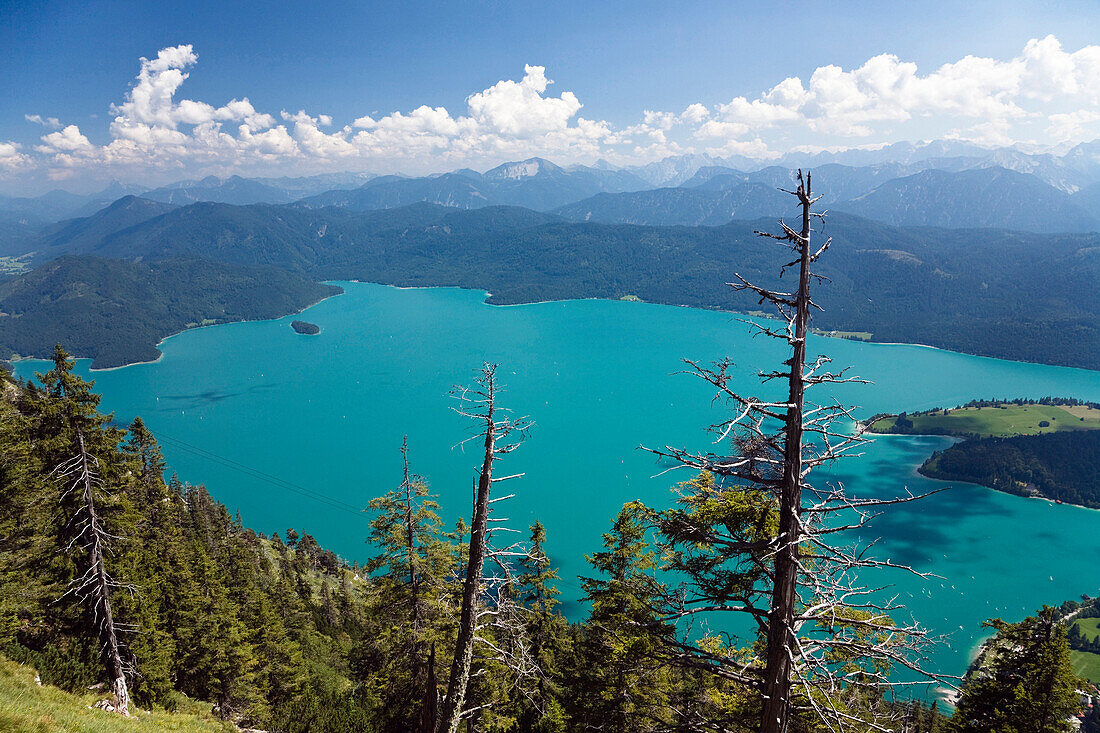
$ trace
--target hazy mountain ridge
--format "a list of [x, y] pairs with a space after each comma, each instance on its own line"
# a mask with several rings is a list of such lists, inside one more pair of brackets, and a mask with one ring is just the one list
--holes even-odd
[[1073, 197], [1033, 175], [995, 167], [953, 172], [928, 170], [909, 176], [892, 180], [853, 200], [836, 204], [836, 208], [880, 221], [900, 226], [936, 226], [958, 228], [995, 228], [1041, 232], [1100, 231], [1100, 221], [1077, 205]]
[[549, 210], [598, 193], [645, 189], [648, 183], [626, 171], [577, 166], [567, 169], [540, 158], [533, 159], [504, 164], [481, 174], [467, 169], [435, 176], [416, 178], [385, 176], [373, 179], [354, 191], [332, 191], [301, 200], [299, 204], [306, 207], [341, 206], [356, 210], [395, 208], [418, 202], [426, 202], [467, 209], [495, 205], [521, 206], [537, 210]]
[[[1100, 231], [1100, 221], [1091, 214], [1100, 186], [1090, 187], [1072, 195], [1046, 183], [1035, 176], [995, 167], [970, 169], [952, 172], [929, 168], [908, 176], [894, 177], [905, 169], [898, 166], [849, 167], [830, 163], [812, 171], [823, 192], [821, 206], [900, 226], [932, 226], [952, 228], [994, 228], [1047, 233]], [[631, 193], [601, 195], [556, 209], [555, 213], [575, 220], [656, 225], [717, 225], [736, 218], [789, 215], [792, 207], [790, 197], [777, 190], [791, 187], [793, 172], [776, 166], [745, 174], [722, 167], [706, 167], [681, 187]]]

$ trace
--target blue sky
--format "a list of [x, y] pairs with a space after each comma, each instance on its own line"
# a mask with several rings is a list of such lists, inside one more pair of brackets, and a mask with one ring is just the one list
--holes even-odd
[[[635, 2], [474, 3], [366, 2], [286, 3], [0, 2], [0, 164], [0, 184], [110, 177], [157, 180], [207, 172], [280, 173], [346, 169], [419, 172], [468, 164], [481, 169], [529, 150], [566, 163], [604, 157], [625, 165], [679, 152], [739, 153], [763, 158], [802, 146], [851, 146], [946, 136], [997, 144], [1063, 145], [1099, 136], [1094, 43], [1100, 43], [1100, 2], [1042, 2], [677, 3]], [[205, 147], [195, 141], [195, 115], [133, 111], [112, 130], [140, 68], [139, 60], [179, 46], [192, 48], [162, 63], [189, 77], [172, 89], [172, 105], [187, 99], [220, 111], [211, 123], [227, 137]], [[836, 86], [875, 86], [877, 78], [897, 87], [890, 99], [845, 101]], [[971, 55], [990, 63], [955, 68], [950, 79], [921, 80]], [[857, 78], [845, 76], [884, 54], [896, 56], [896, 63], [878, 64]], [[411, 111], [445, 107], [447, 118], [412, 120]], [[815, 69], [839, 66], [838, 75], [811, 89]], [[224, 105], [246, 97], [256, 114], [230, 110]], [[468, 107], [467, 98], [489, 89], [479, 114]], [[960, 79], [983, 79], [982, 89], [959, 89]], [[765, 97], [790, 77], [801, 84]], [[247, 144], [239, 142], [241, 124], [251, 125]], [[1053, 39], [1026, 51], [1029, 40]], [[496, 87], [512, 81], [523, 90]], [[527, 64], [545, 71], [527, 75]]]

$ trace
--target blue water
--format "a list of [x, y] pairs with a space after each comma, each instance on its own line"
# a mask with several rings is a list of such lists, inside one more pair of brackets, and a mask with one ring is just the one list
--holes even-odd
[[[356, 509], [401, 482], [400, 440], [408, 434], [412, 466], [439, 495], [448, 523], [469, 512], [471, 480], [479, 460], [476, 449], [456, 447], [475, 427], [451, 410], [450, 387], [471, 382], [483, 361], [500, 362], [504, 405], [536, 421], [527, 443], [502, 461], [498, 471], [527, 474], [507, 487], [518, 494], [501, 512], [520, 528], [539, 518], [548, 528], [550, 554], [561, 569], [563, 594], [573, 611], [586, 561], [623, 502], [638, 498], [658, 507], [671, 503], [670, 485], [690, 474], [654, 477], [662, 468], [638, 445], [709, 447], [705, 427], [722, 414], [705, 382], [679, 373], [682, 359], [733, 358], [740, 390], [767, 395], [752, 375], [787, 358], [779, 344], [757, 337], [731, 314], [630, 302], [575, 301], [504, 307], [484, 305], [483, 293], [453, 289], [403, 289], [343, 282], [347, 292], [295, 316], [322, 326], [320, 336], [299, 336], [288, 326], [292, 318], [194, 329], [165, 340], [160, 362], [90, 373], [103, 397], [102, 407], [123, 423], [140, 414], [162, 437], [168, 464], [183, 480], [205, 485], [258, 532], [304, 530], [350, 561], [366, 559], [367, 515]], [[944, 577], [926, 581], [898, 572], [886, 578], [919, 621], [951, 638], [933, 654], [932, 665], [944, 672], [961, 674], [985, 618], [1019, 619], [1042, 605], [1097, 592], [1096, 558], [1100, 555], [1100, 513], [961, 485], [922, 502], [890, 509], [865, 536], [881, 538], [877, 554]], [[1100, 401], [1100, 372], [993, 360], [915, 346], [870, 344], [814, 337], [809, 351], [829, 353], [836, 366], [849, 366], [873, 385], [839, 385], [816, 396], [861, 406], [858, 414], [952, 406], [974, 398], [1060, 395]], [[831, 473], [857, 495], [894, 496], [907, 486], [916, 493], [945, 484], [920, 477], [914, 469], [947, 438], [882, 436]], [[46, 368], [42, 362], [20, 362], [16, 371], [23, 377]], [[308, 489], [341, 502], [328, 505], [289, 489]], [[89, 376], [87, 359], [77, 369]]]

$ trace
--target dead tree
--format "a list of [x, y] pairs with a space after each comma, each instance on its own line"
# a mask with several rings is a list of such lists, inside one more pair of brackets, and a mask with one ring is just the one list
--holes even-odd
[[[414, 484], [410, 476], [408, 458], [408, 440], [404, 436], [401, 451], [403, 462], [403, 481], [400, 488], [404, 491], [405, 509], [406, 544], [409, 572], [410, 593], [412, 598], [411, 609], [411, 621], [414, 632], [418, 632], [421, 627], [421, 603], [417, 567], [417, 552], [415, 540]], [[419, 679], [419, 652], [414, 658], [413, 679]]]
[[[454, 395], [460, 403], [456, 411], [482, 425], [475, 437], [483, 440], [484, 451], [482, 465], [476, 477], [468, 559], [463, 587], [458, 633], [448, 686], [437, 726], [439, 732], [456, 733], [462, 720], [475, 715], [489, 703], [469, 706], [466, 693], [473, 673], [475, 645], [484, 649], [483, 657], [501, 662], [520, 677], [529, 675], [533, 662], [527, 652], [510, 589], [512, 582], [512, 561], [527, 554], [519, 543], [500, 548], [494, 541], [497, 535], [514, 531], [500, 525], [504, 520], [491, 518], [492, 505], [512, 496], [491, 498], [492, 485], [523, 475], [493, 477], [494, 462], [518, 447], [530, 424], [526, 418], [512, 419], [497, 404], [496, 365], [486, 364], [475, 387], [456, 389]], [[498, 632], [494, 637], [484, 632], [491, 628]], [[486, 574], [486, 565], [493, 569], [492, 574]]]
[[78, 453], [55, 468], [55, 475], [62, 486], [62, 501], [73, 495], [78, 496], [78, 509], [69, 522], [72, 537], [66, 551], [79, 547], [84, 551], [86, 567], [83, 573], [72, 581], [64, 597], [71, 595], [88, 608], [98, 632], [101, 647], [100, 652], [105, 664], [115, 711], [129, 717], [129, 695], [127, 677], [133, 673], [132, 665], [125, 662], [119, 632], [130, 627], [115, 622], [110, 599], [112, 590], [122, 588], [132, 591], [131, 587], [120, 585], [106, 572], [105, 553], [109, 552], [111, 540], [120, 539], [106, 530], [96, 507], [96, 495], [105, 488], [98, 471], [98, 461], [86, 448], [83, 432], [78, 427], [76, 432]]
[[931, 678], [918, 664], [931, 637], [916, 623], [897, 623], [889, 616], [905, 609], [857, 579], [860, 571], [884, 567], [909, 568], [868, 555], [869, 548], [837, 547], [830, 535], [864, 527], [882, 506], [923, 498], [911, 494], [889, 499], [853, 499], [839, 486], [816, 487], [807, 482], [811, 470], [854, 452], [866, 442], [860, 427], [851, 432], [845, 424], [856, 423], [850, 408], [839, 404], [807, 404], [805, 391], [818, 385], [864, 381], [825, 370], [831, 360], [821, 355], [808, 364], [806, 351], [811, 309], [822, 310], [810, 297], [810, 282], [824, 280], [812, 267], [831, 244], [831, 237], [815, 249], [811, 245], [814, 221], [824, 221], [824, 213], [815, 213], [810, 176], [798, 171], [798, 188], [791, 192], [802, 212], [799, 231], [780, 221], [781, 234], [755, 232], [786, 245], [796, 256], [779, 270], [797, 269], [798, 285], [792, 293], [757, 286], [735, 273], [734, 290], [749, 292], [775, 308], [782, 325], [749, 324], [761, 334], [784, 341], [792, 351], [783, 368], [758, 374], [763, 382], [785, 382], [786, 399], [769, 401], [734, 391], [729, 359], [709, 367], [687, 360], [690, 373], [708, 382], [733, 409], [733, 416], [712, 427], [717, 443], [733, 445], [733, 456], [694, 452], [668, 446], [653, 452], [677, 464], [719, 476], [719, 485], [704, 489], [717, 497], [739, 485], [758, 493], [761, 511], [770, 512], [775, 531], [726, 523], [703, 523], [689, 510], [658, 513], [656, 522], [673, 551], [673, 568], [695, 577], [668, 598], [664, 619], [688, 626], [696, 616], [725, 611], [750, 614], [765, 641], [764, 657], [724, 654], [690, 639], [675, 642], [674, 654], [684, 663], [757, 688], [762, 696], [761, 733], [787, 733], [792, 712], [814, 711], [829, 730], [845, 730], [850, 724], [888, 731], [882, 724], [848, 710], [840, 700], [861, 691], [877, 692], [900, 683], [889, 678], [886, 665], [902, 666]]

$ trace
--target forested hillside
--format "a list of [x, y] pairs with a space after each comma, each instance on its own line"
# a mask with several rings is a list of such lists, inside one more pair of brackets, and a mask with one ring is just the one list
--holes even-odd
[[[101, 561], [132, 699], [139, 708], [194, 709], [182, 696], [207, 702], [221, 719], [274, 731], [410, 731], [446, 684], [455, 638], [469, 528], [462, 521], [452, 530], [441, 525], [428, 485], [414, 476], [370, 504], [363, 531], [373, 544], [373, 557], [365, 567], [349, 566], [305, 534], [257, 535], [200, 487], [164, 479], [164, 463], [154, 437], [139, 419], [123, 431], [96, 410], [98, 399], [59, 349], [40, 386], [5, 384], [0, 405], [0, 653], [37, 669], [43, 683], [78, 692], [105, 680], [102, 603], [86, 593], [65, 593]], [[511, 626], [488, 620], [480, 632], [466, 704], [474, 730], [502, 732], [602, 730], [612, 720], [619, 731], [683, 730], [716, 723], [729, 731], [754, 731], [760, 700], [755, 688], [679, 657], [675, 628], [666, 620], [678, 592], [653, 581], [659, 548], [651, 545], [646, 528], [652, 521], [668, 528], [667, 550], [677, 546], [676, 529], [716, 498], [713, 478], [705, 476], [682, 487], [699, 499], [665, 515], [632, 502], [612, 522], [599, 550], [590, 555], [591, 576], [582, 580], [589, 611], [584, 622], [568, 623], [559, 613], [554, 565], [541, 551], [546, 535], [538, 523], [530, 530], [530, 551], [519, 559], [506, 593], [522, 612]], [[855, 721], [871, 715], [911, 721], [910, 731], [935, 731], [943, 720], [918, 704], [892, 704], [881, 697], [843, 696], [834, 701]], [[109, 551], [94, 555], [82, 541], [87, 516], [95, 516]], [[91, 479], [81, 494], [70, 491], [65, 468], [84, 459]], [[809, 708], [795, 714], [798, 730], [814, 730]], [[486, 608], [502, 610], [506, 598], [498, 595]]]
[[160, 357], [156, 344], [166, 337], [193, 325], [272, 318], [292, 313], [340, 291], [338, 287], [317, 283], [283, 269], [225, 264], [191, 258], [176, 258], [145, 263], [83, 255], [59, 257], [16, 279], [0, 283], [0, 354], [49, 355], [54, 344], [61, 340], [101, 369]]
[[919, 469], [922, 474], [943, 480], [971, 482], [1021, 496], [1041, 496], [1060, 501], [1100, 509], [1100, 430], [1080, 430], [1001, 438], [978, 438], [966, 440], [934, 454]]
[[[267, 265], [318, 279], [354, 279], [400, 285], [450, 285], [489, 290], [495, 303], [633, 295], [652, 302], [743, 311], [759, 308], [753, 297], [724, 285], [734, 271], [773, 287], [780, 282], [771, 270], [765, 244], [754, 233], [765, 221], [735, 222], [719, 227], [660, 227], [567, 222], [554, 215], [504, 206], [465, 211], [423, 203], [399, 209], [366, 212], [258, 205], [242, 207], [205, 203], [176, 209], [108, 233], [95, 242], [83, 235], [51, 249], [139, 262], [144, 267], [179, 257], [244, 266]], [[871, 332], [874, 341], [922, 343], [981, 355], [1091, 368], [1100, 368], [1100, 292], [1093, 285], [1100, 276], [1100, 234], [1043, 235], [993, 230], [959, 230], [893, 227], [846, 215], [831, 215], [823, 235], [836, 234], [822, 272], [833, 281], [818, 301], [825, 311], [813, 316], [818, 329]], [[118, 338], [84, 313], [77, 324], [49, 298], [35, 298], [52, 265], [5, 284], [0, 292], [0, 311], [54, 325], [33, 342], [0, 333], [0, 347], [26, 355], [45, 356], [55, 340], [80, 331], [79, 354], [94, 355], [89, 348]], [[112, 364], [148, 358], [157, 339], [201, 317], [223, 318], [220, 307], [196, 308], [186, 314], [177, 309], [169, 323], [154, 308], [149, 316], [135, 315], [137, 325], [155, 320], [157, 326], [126, 340], [142, 347], [113, 350]], [[169, 279], [155, 285], [147, 278], [140, 288], [168, 299], [195, 299], [197, 289]], [[247, 317], [292, 312], [317, 297], [299, 298], [290, 287], [287, 309], [253, 309]], [[63, 288], [79, 291], [89, 279], [72, 270]], [[122, 309], [136, 307], [123, 293]]]

